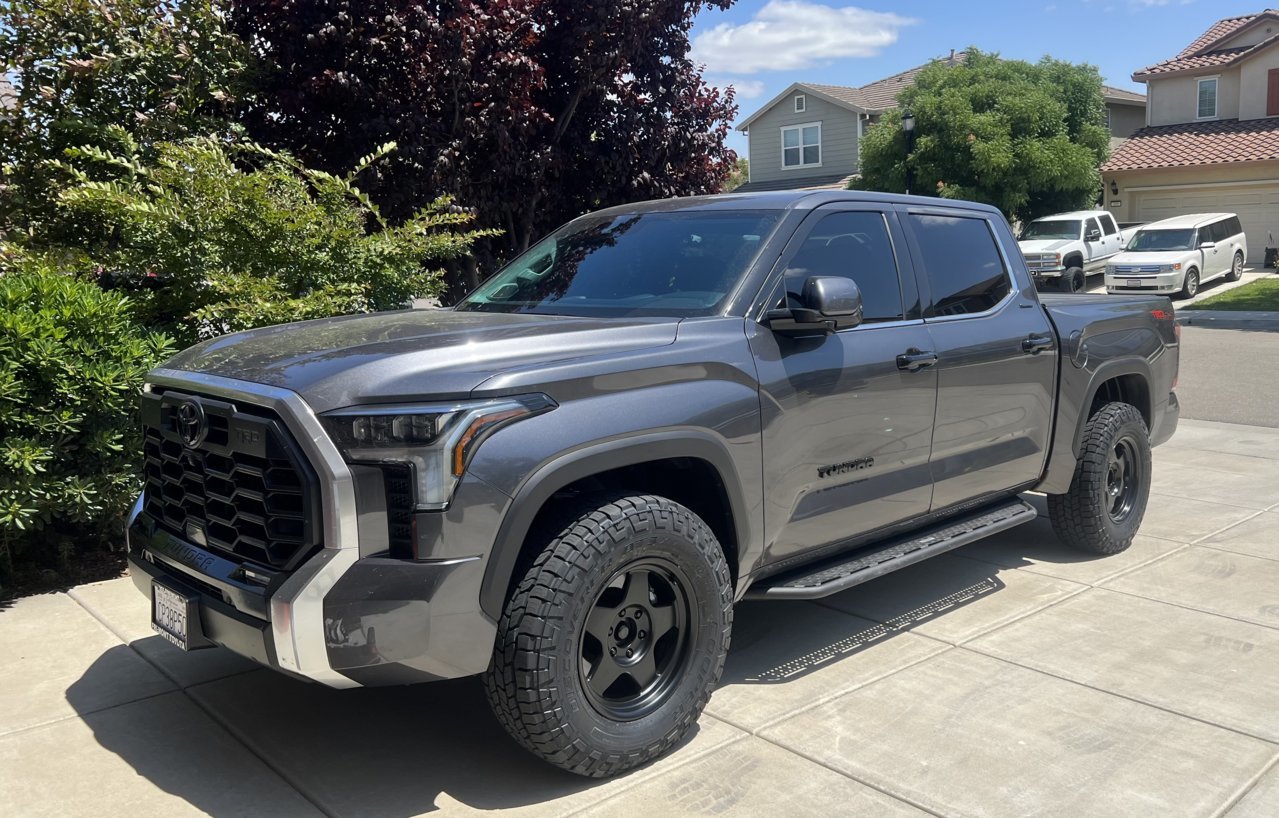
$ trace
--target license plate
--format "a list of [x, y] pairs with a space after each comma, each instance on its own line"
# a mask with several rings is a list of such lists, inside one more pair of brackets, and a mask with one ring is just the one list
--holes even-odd
[[1142, 280], [1128, 279], [1127, 282], [1127, 287], [1132, 288], [1140, 288], [1144, 286]]
[[183, 650], [189, 650], [188, 636], [191, 605], [188, 598], [158, 583], [153, 583], [153, 629], [159, 634], [175, 645]]

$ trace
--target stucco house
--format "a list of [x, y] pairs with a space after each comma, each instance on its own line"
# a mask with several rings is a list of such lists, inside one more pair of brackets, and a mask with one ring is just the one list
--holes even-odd
[[1145, 222], [1192, 212], [1237, 212], [1248, 237], [1249, 263], [1260, 263], [1272, 235], [1279, 240], [1279, 10], [1269, 10], [1220, 20], [1172, 58], [1133, 73], [1133, 80], [1147, 84], [1147, 124], [1116, 150], [1101, 168], [1107, 205], [1119, 221]]
[[[896, 107], [899, 93], [912, 85], [927, 63], [857, 88], [797, 81], [737, 125], [736, 129], [748, 134], [749, 180], [735, 191], [840, 188], [858, 171], [859, 142], [867, 127], [879, 120], [883, 113]], [[1103, 86], [1107, 119], [1112, 135], [1112, 147], [1146, 123], [1145, 97], [1139, 93]], [[966, 54], [954, 51], [939, 61], [951, 67], [962, 62]]]

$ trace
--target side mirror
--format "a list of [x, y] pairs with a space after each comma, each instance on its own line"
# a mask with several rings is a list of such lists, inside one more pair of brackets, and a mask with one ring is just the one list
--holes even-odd
[[1086, 231], [1085, 237], [1085, 241], [1097, 241], [1101, 239], [1101, 231], [1094, 229]]
[[789, 309], [783, 308], [770, 311], [767, 316], [770, 328], [779, 334], [792, 335], [806, 335], [830, 333], [840, 329], [858, 326], [863, 320], [863, 302], [860, 290], [853, 280], [841, 277], [813, 276], [806, 279], [800, 295], [801, 306]]
[[1213, 249], [1218, 245], [1213, 241], [1204, 241], [1199, 244], [1199, 249]]

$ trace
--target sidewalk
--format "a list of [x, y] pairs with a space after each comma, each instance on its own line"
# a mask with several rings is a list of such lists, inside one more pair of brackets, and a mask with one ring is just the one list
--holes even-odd
[[0, 606], [0, 804], [1, 815], [331, 815], [400, 818], [438, 810], [444, 816], [502, 809], [516, 815], [922, 815], [1279, 816], [1279, 430], [1185, 420], [1171, 443], [1156, 449], [1154, 491], [1141, 534], [1128, 552], [1110, 558], [1088, 559], [1059, 545], [1045, 518], [816, 603], [757, 602], [740, 605], [726, 675], [693, 737], [672, 756], [618, 780], [582, 780], [541, 764], [510, 741], [490, 716], [474, 679], [410, 688], [338, 691], [297, 682], [215, 649], [184, 655], [149, 632], [147, 604], [125, 578]]

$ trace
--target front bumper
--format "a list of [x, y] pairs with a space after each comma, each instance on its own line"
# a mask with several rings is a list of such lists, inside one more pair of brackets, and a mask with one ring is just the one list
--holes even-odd
[[1107, 293], [1132, 293], [1171, 294], [1180, 291], [1184, 283], [1184, 271], [1174, 271], [1168, 273], [1132, 275], [1116, 274], [1107, 272], [1104, 277]]
[[[356, 480], [309, 407], [295, 392], [196, 373], [157, 369], [148, 379], [157, 387], [181, 390], [270, 409], [283, 421], [320, 478], [323, 545], [290, 572], [276, 572], [263, 582], [250, 565], [197, 545], [156, 526], [147, 513], [141, 496], [128, 519], [129, 565], [136, 584], [149, 597], [156, 579], [198, 598], [197, 639], [225, 647], [278, 670], [338, 688], [436, 680], [480, 673], [488, 666], [497, 625], [481, 611], [478, 599], [485, 565], [480, 548], [424, 560], [392, 559], [382, 554], [361, 554], [361, 532], [371, 528], [386, 532], [386, 507], [372, 509], [358, 505]], [[502, 505], [486, 485], [460, 484], [451, 540], [472, 545], [486, 534], [468, 523], [464, 536], [457, 529], [466, 510], [466, 489], [479, 494], [474, 505], [497, 509]]]

